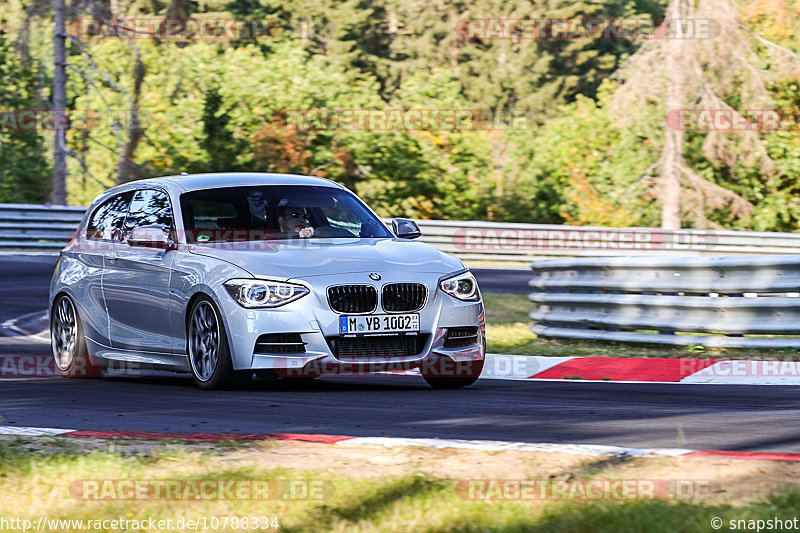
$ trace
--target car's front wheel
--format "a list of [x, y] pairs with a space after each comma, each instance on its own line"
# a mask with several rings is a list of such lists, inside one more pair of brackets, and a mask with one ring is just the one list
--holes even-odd
[[252, 372], [246, 371], [234, 371], [228, 342], [221, 316], [216, 306], [208, 296], [201, 296], [195, 301], [190, 310], [187, 331], [188, 353], [191, 370], [196, 384], [203, 389], [232, 388], [244, 385], [252, 378]]
[[481, 375], [484, 365], [486, 350], [486, 341], [484, 336], [482, 344], [482, 359], [478, 360], [455, 362], [445, 358], [440, 359], [431, 364], [424, 364], [420, 369], [420, 373], [428, 384], [432, 387], [438, 389], [454, 389], [467, 387], [475, 383]]
[[432, 387], [436, 389], [454, 389], [466, 387], [471, 385], [477, 381], [483, 369], [484, 364], [483, 360], [470, 361], [455, 363], [443, 360], [426, 368], [421, 368], [421, 373], [426, 382]]
[[50, 316], [51, 348], [57, 370], [62, 377], [101, 377], [104, 372], [104, 367], [94, 363], [88, 353], [83, 327], [75, 304], [68, 295], [62, 294], [55, 299]]
[[436, 389], [455, 389], [467, 387], [475, 383], [478, 379], [478, 377], [435, 377], [423, 376], [426, 382], [432, 387]]

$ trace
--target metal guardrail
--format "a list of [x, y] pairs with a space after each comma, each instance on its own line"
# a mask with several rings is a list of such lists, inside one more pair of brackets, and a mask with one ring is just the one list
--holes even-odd
[[[577, 227], [554, 225], [419, 220], [423, 241], [466, 260], [506, 261], [532, 261], [531, 299], [538, 307], [529, 315], [535, 322], [531, 331], [545, 337], [684, 345], [690, 344], [732, 347], [800, 347], [800, 254], [800, 243], [800, 234], [788, 233]], [[0, 204], [0, 250], [56, 251], [63, 248], [85, 212], [85, 207], [52, 206], [24, 204]], [[588, 257], [566, 259], [534, 260], [548, 255]], [[693, 255], [726, 255], [735, 257], [686, 257]]]
[[417, 220], [423, 234], [422, 240], [466, 260], [515, 261], [529, 262], [543, 256], [717, 256], [800, 253], [800, 233], [755, 232], [700, 230], [666, 230], [658, 228], [621, 228], [465, 221], [449, 221]]
[[677, 345], [765, 348], [800, 348], [800, 256], [793, 255], [742, 257], [688, 257], [580, 258], [533, 261], [530, 299], [537, 306], [529, 315], [535, 322], [531, 330], [542, 337]]
[[10, 250], [55, 251], [62, 249], [82, 218], [86, 207], [38, 205], [32, 204], [0, 204], [0, 250]]
[[[419, 220], [418, 224], [423, 232], [422, 241], [468, 261], [525, 262], [548, 256], [676, 256], [716, 256], [800, 253], [800, 234], [788, 233], [686, 230], [664, 230], [657, 228], [620, 228], [464, 221]], [[45, 250], [58, 250], [63, 248], [85, 211], [85, 207], [52, 206], [25, 204], [0, 204], [0, 249]]]

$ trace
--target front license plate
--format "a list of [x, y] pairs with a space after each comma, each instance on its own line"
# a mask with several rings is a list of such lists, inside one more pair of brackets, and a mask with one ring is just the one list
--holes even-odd
[[340, 334], [394, 333], [399, 332], [419, 332], [419, 314], [413, 314], [372, 315], [358, 316], [344, 316], [340, 317]]

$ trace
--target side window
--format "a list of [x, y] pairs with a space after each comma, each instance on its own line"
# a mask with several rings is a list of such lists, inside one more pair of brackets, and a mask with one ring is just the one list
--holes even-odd
[[[210, 200], [193, 200], [186, 204], [190, 207], [193, 214], [193, 229], [218, 229], [221, 227], [220, 222], [224, 224], [226, 220], [238, 221], [238, 213], [235, 206], [231, 202]], [[188, 228], [190, 224], [184, 219], [185, 224]]]
[[132, 229], [136, 227], [153, 226], [159, 226], [168, 238], [172, 225], [172, 214], [169, 199], [166, 193], [153, 189], [138, 190], [133, 194], [128, 215], [125, 221], [125, 239], [129, 236]]
[[124, 236], [123, 231], [123, 226], [130, 204], [133, 193], [129, 192], [114, 197], [101, 204], [95, 211], [90, 220], [87, 229], [87, 238], [96, 239], [122, 241]]

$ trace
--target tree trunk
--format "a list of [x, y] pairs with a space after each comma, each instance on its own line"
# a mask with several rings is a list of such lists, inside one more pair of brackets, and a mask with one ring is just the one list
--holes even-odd
[[135, 54], [136, 60], [134, 68], [134, 86], [129, 113], [128, 139], [119, 162], [117, 180], [117, 184], [121, 184], [141, 178], [140, 169], [135, 160], [135, 153], [144, 131], [140, 124], [138, 107], [142, 84], [145, 76], [145, 68], [137, 48], [131, 40], [131, 45]]
[[188, 18], [189, 14], [188, 3], [186, 0], [171, 0], [167, 12], [166, 18], [169, 20], [180, 20]]
[[[660, 195], [662, 204], [661, 223], [662, 227], [668, 229], [679, 229], [681, 225], [681, 174], [684, 163], [683, 154], [684, 131], [671, 128], [664, 122], [665, 140], [661, 162], [661, 186]], [[666, 113], [682, 109], [686, 104], [687, 66], [685, 62], [686, 40], [681, 33], [680, 24], [676, 24], [675, 33], [664, 35], [667, 40], [667, 68], [669, 72], [668, 94], [666, 101]], [[687, 18], [686, 0], [672, 0], [668, 7], [665, 24], [669, 21], [681, 21]]]
[[54, 20], [55, 24], [54, 37], [54, 67], [53, 90], [53, 111], [57, 118], [54, 139], [54, 153], [51, 204], [65, 205], [67, 200], [66, 181], [67, 172], [66, 133], [65, 127], [67, 122], [63, 119], [63, 115], [66, 111], [66, 80], [65, 65], [66, 61], [65, 42], [65, 5], [64, 0], [54, 0]]

